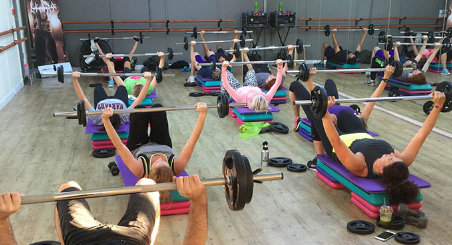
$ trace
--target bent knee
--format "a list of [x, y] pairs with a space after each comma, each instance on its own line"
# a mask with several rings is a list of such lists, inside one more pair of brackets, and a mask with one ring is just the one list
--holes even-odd
[[70, 181], [66, 182], [60, 185], [58, 189], [58, 192], [62, 192], [64, 190], [68, 188], [75, 188], [81, 190], [82, 190], [82, 189], [78, 183], [74, 181]]

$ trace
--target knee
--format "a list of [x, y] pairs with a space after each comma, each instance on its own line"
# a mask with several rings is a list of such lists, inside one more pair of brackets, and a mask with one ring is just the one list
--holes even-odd
[[334, 80], [330, 79], [327, 79], [325, 82], [325, 83], [324, 87], [329, 86], [336, 86]]
[[[153, 204], [156, 209], [159, 209], [160, 197], [160, 193], [157, 191], [153, 191], [155, 192], [148, 192], [145, 194], [149, 197]], [[154, 185], [157, 183], [153, 180], [148, 178], [142, 178], [135, 184], [138, 185]]]
[[323, 48], [325, 48], [329, 46], [330, 45], [329, 42], [324, 42], [322, 45]]
[[372, 52], [375, 53], [380, 50], [380, 47], [376, 46], [377, 47], [374, 47]]
[[82, 189], [78, 183], [74, 181], [70, 181], [66, 182], [60, 185], [58, 189], [58, 192], [62, 192], [64, 190], [68, 188], [75, 188], [81, 190], [82, 190]]
[[194, 54], [195, 56], [200, 55], [198, 52], [194, 52]]
[[157, 183], [153, 180], [148, 178], [142, 178], [135, 184], [138, 185], [152, 185]]

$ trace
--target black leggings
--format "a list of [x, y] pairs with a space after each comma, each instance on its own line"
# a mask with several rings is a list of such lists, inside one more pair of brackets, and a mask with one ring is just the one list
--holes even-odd
[[[312, 137], [314, 141], [321, 141], [324, 149], [327, 154], [332, 158], [338, 160], [333, 152], [333, 148], [324, 130], [322, 118], [316, 118], [313, 113], [311, 109], [310, 105], [305, 105], [300, 107], [302, 107], [307, 117], [311, 123], [311, 127]], [[337, 119], [338, 123], [337, 128], [339, 135], [345, 134], [356, 133], [362, 132], [367, 133], [361, 120], [352, 112], [348, 110], [343, 110], [338, 113]], [[289, 90], [294, 93], [297, 100], [311, 100], [310, 94], [306, 88], [298, 81], [294, 81], [290, 86]], [[325, 83], [325, 88], [329, 96], [334, 96], [338, 99], [338, 93], [334, 81], [329, 79]], [[328, 90], [335, 89], [335, 91], [330, 91]]]
[[[166, 145], [172, 148], [172, 143], [171, 138], [169, 133], [169, 129], [166, 112], [163, 111], [159, 112], [132, 113], [130, 113], [130, 126], [129, 135], [127, 143], [127, 146], [130, 151], [134, 150], [142, 145], [152, 142], [162, 145]], [[149, 123], [151, 126], [151, 131], [149, 136], [148, 132], [148, 127]], [[154, 104], [153, 107], [162, 107], [162, 105], [158, 104]], [[135, 108], [144, 107], [142, 106], [138, 106]]]
[[123, 85], [119, 86], [118, 87], [114, 95], [115, 96], [108, 96], [105, 91], [101, 84], [99, 84], [95, 87], [94, 92], [94, 108], [97, 108], [97, 104], [101, 101], [107, 99], [113, 98], [118, 99], [124, 102], [127, 108], [128, 107], [129, 107], [127, 90], [126, 89]]

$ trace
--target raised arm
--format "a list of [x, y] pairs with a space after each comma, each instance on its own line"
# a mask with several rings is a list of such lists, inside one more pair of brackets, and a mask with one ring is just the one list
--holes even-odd
[[264, 96], [268, 102], [269, 101], [273, 98], [273, 97], [280, 85], [282, 81], [283, 68], [283, 64], [281, 59], [279, 59], [276, 61], [277, 67], [277, 72], [276, 81], [270, 89]]
[[409, 167], [415, 159], [420, 149], [426, 138], [432, 130], [439, 116], [441, 110], [445, 101], [445, 94], [441, 92], [435, 91], [433, 94], [433, 100], [434, 106], [432, 110], [424, 122], [422, 126], [414, 136], [404, 150], [400, 153], [396, 152], [396, 156], [401, 158]]
[[224, 61], [222, 65], [222, 71], [221, 78], [222, 84], [223, 86], [231, 97], [237, 102], [240, 102], [238, 101], [237, 101], [239, 96], [238, 92], [233, 88], [230, 85], [227, 76], [227, 67], [229, 66], [229, 62], [228, 61]]
[[334, 47], [335, 53], [339, 52], [340, 50], [340, 44], [339, 46], [338, 42], [336, 38], [336, 35], [337, 29], [332, 29], [331, 32], [332, 40]]
[[207, 205], [207, 201], [206, 188], [197, 175], [192, 176], [180, 177], [179, 178], [173, 177], [173, 181], [176, 182], [177, 190], [181, 195], [186, 197], [190, 199], [190, 209], [187, 226], [184, 238], [184, 245], [203, 245], [206, 243], [208, 227]]
[[[287, 45], [288, 51], [288, 56], [291, 55], [293, 57], [294, 46], [292, 45]], [[288, 68], [288, 63], [285, 63], [284, 66], [283, 70], [283, 74], [281, 74], [285, 77], [286, 75], [287, 70], [288, 72], [289, 66]]]
[[315, 75], [316, 75], [316, 71], [317, 71], [316, 67], [311, 67], [309, 71], [309, 77], [307, 81], [306, 82], [307, 88], [310, 93], [314, 88], [315, 87], [313, 83], [312, 77]]
[[434, 50], [429, 57], [425, 63], [422, 69], [423, 72], [427, 72], [428, 68], [429, 68], [430, 64], [435, 57], [437, 53], [441, 47], [441, 43], [435, 43], [434, 48]]
[[[395, 60], [400, 61], [400, 57], [398, 51], [398, 47], [402, 44], [398, 41], [397, 41], [394, 46], [393, 51], [394, 49], [394, 58]], [[385, 58], [388, 59], [388, 57]], [[386, 50], [385, 52], [387, 52]]]
[[[246, 62], [250, 62], [249, 58], [247, 54], [249, 50], [248, 47], [244, 47], [242, 52], [244, 61]], [[249, 71], [254, 70], [252, 64], [246, 64], [247, 67]]]
[[415, 46], [413, 38], [411, 35], [409, 39], [411, 44], [411, 45], [413, 49], [414, 54], [417, 56], [419, 53], [419, 49], [418, 51], [416, 44]]
[[115, 147], [124, 163], [133, 174], [141, 179], [144, 175], [144, 170], [140, 161], [134, 158], [133, 154], [130, 151], [122, 142], [116, 131], [113, 127], [109, 119], [113, 114], [113, 109], [109, 107], [104, 109], [102, 115], [102, 121], [106, 131], [111, 141]]
[[[373, 98], [380, 97], [384, 90], [386, 85], [386, 79], [389, 79], [394, 72], [395, 68], [389, 65], [387, 65], [385, 69], [383, 79], [375, 90], [371, 96], [371, 98]], [[360, 116], [366, 120], [367, 122], [368, 120], [376, 102], [367, 102]]]
[[135, 41], [133, 46], [130, 52], [129, 51], [129, 56], [128, 56], [130, 61], [131, 61], [138, 45], [139, 38], [137, 36], [133, 36], [134, 41]]
[[[327, 111], [322, 120], [325, 132], [341, 163], [351, 172], [355, 175], [362, 177], [367, 177], [366, 165], [363, 157], [361, 158], [356, 156], [347, 146], [340, 138], [336, 128], [331, 118], [330, 114], [327, 109]], [[328, 107], [329, 107], [335, 104], [335, 99], [333, 95], [328, 98]]]
[[365, 40], [368, 30], [368, 29], [364, 27], [365, 28], [362, 28], [363, 33], [360, 41], [356, 49], [356, 51], [359, 51], [360, 52], [362, 48], [362, 46]]
[[[210, 48], [208, 45], [209, 44], [204, 43], [202, 44], [204, 51], [205, 55], [208, 56], [209, 56]], [[201, 31], [200, 35], [201, 39], [203, 42], [206, 41], [205, 38], [205, 31]]]
[[423, 37], [423, 44], [419, 52], [415, 58], [415, 61], [418, 62], [420, 61], [424, 52], [426, 48], [426, 45], [428, 37], [425, 34]]
[[9, 216], [16, 212], [20, 209], [21, 202], [21, 198], [19, 193], [2, 193], [0, 196], [0, 244], [11, 245], [16, 245], [17, 243], [14, 237], [13, 231], [9, 221]]
[[[112, 61], [111, 63], [112, 53], [107, 53], [104, 61], [107, 66], [109, 73], [115, 73], [116, 75], [116, 71], [114, 65], [114, 64]], [[121, 78], [120, 76], [113, 76], [109, 77], [111, 78], [115, 81], [118, 86], [124, 86], [124, 82]]]
[[141, 90], [138, 96], [134, 102], [132, 103], [131, 107], [134, 108], [142, 103], [142, 102], [146, 96], [148, 90], [152, 79], [152, 83], [156, 84], [156, 77], [152, 78], [152, 76], [151, 72], [145, 72], [144, 71], [143, 76], [146, 80], [144, 85]]
[[80, 72], [76, 72], [78, 71], [72, 73], [72, 80], [74, 88], [75, 91], [79, 100], [83, 100], [85, 105], [85, 110], [88, 110], [91, 106], [90, 102], [89, 101], [86, 97], [80, 85], [78, 80], [80, 77]]
[[202, 102], [198, 102], [196, 105], [196, 109], [199, 113], [199, 116], [194, 128], [190, 137], [187, 141], [180, 154], [177, 158], [174, 159], [174, 170], [176, 174], [180, 174], [185, 168], [190, 159], [196, 144], [201, 134], [207, 113], [207, 108], [206, 103]]
[[195, 56], [194, 47], [196, 45], [196, 41], [191, 41], [190, 44], [190, 57], [191, 63], [194, 68], [194, 69], [198, 70], [202, 67], [197, 63]]
[[[231, 45], [230, 50], [234, 50], [235, 43], [238, 42], [239, 34], [240, 33], [236, 30], [234, 30], [234, 36], [233, 40], [234, 40]], [[228, 52], [231, 54], [234, 52]]]

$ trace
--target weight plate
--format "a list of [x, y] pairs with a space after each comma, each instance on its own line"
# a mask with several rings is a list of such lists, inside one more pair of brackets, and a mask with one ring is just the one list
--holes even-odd
[[217, 107], [218, 105], [217, 111], [220, 118], [223, 118], [228, 115], [229, 111], [229, 105], [227, 96], [223, 93], [220, 93], [217, 98]]
[[243, 33], [241, 34], [240, 35], [240, 40], [239, 38], [240, 42], [240, 46], [242, 47], [245, 47], [246, 43], [246, 35], [247, 34]]
[[395, 240], [403, 244], [416, 244], [420, 242], [420, 238], [417, 234], [409, 232], [398, 232], [395, 236]]
[[57, 79], [60, 83], [64, 83], [64, 69], [62, 65], [61, 65], [57, 67]]
[[197, 39], [198, 33], [196, 25], [194, 28], [193, 26], [193, 30], [192, 37], [195, 39]]
[[167, 50], [168, 54], [168, 59], [171, 60], [172, 60], [174, 56], [174, 52], [172, 48], [169, 47]]
[[330, 30], [331, 32], [330, 27], [329, 25], [325, 25], [324, 28], [324, 32], [325, 36], [329, 36], [330, 34]]
[[268, 163], [270, 166], [277, 167], [285, 167], [290, 164], [292, 164], [292, 160], [290, 158], [282, 157], [272, 157], [274, 158], [270, 158]]
[[347, 225], [347, 230], [348, 230], [353, 233], [358, 234], [370, 234], [374, 232], [375, 230], [375, 226], [371, 223], [366, 221], [360, 220], [356, 220], [349, 222]]
[[246, 195], [246, 199], [245, 203], [247, 204], [251, 202], [253, 194], [254, 181], [253, 180], [253, 173], [250, 166], [249, 161], [245, 155], [242, 155], [243, 163], [244, 161], [244, 166], [246, 171], [247, 189]]
[[104, 158], [111, 157], [115, 155], [115, 149], [100, 149], [96, 150], [93, 150], [92, 155], [97, 158]]
[[188, 42], [188, 38], [186, 37], [184, 37], [184, 50], [188, 50], [188, 44], [189, 46]]
[[304, 50], [303, 41], [301, 39], [297, 39], [296, 42], [297, 53], [301, 55], [302, 54]]
[[362, 113], [361, 112], [360, 108], [357, 104], [353, 104], [349, 106], [351, 108], [358, 114]]
[[316, 118], [321, 118], [326, 114], [328, 103], [328, 99], [326, 90], [322, 87], [320, 86], [316, 86], [311, 92], [311, 101], [312, 99], [311, 109], [313, 113]]
[[426, 115], [430, 114], [430, 113], [433, 108], [434, 104], [432, 101], [428, 101], [424, 103], [423, 108], [424, 113], [428, 114]]
[[375, 27], [374, 24], [369, 24], [368, 29], [368, 33], [369, 35], [373, 35], [375, 31]]
[[403, 71], [403, 66], [401, 62], [396, 60], [393, 60], [391, 63], [391, 67], [392, 65], [395, 69], [393, 74], [392, 75], [393, 78], [396, 78], [402, 75]]
[[246, 163], [241, 154], [236, 150], [228, 150], [225, 155], [223, 162], [223, 176], [229, 180], [225, 184], [225, 194], [226, 200], [230, 209], [235, 211], [243, 209], [248, 200], [250, 200], [248, 193], [249, 186], [248, 185], [250, 182], [249, 176], [251, 176], [251, 183], [252, 181], [252, 174], [248, 173]]
[[287, 165], [287, 170], [294, 172], [305, 172], [307, 170], [307, 166], [303, 164], [291, 164]]

